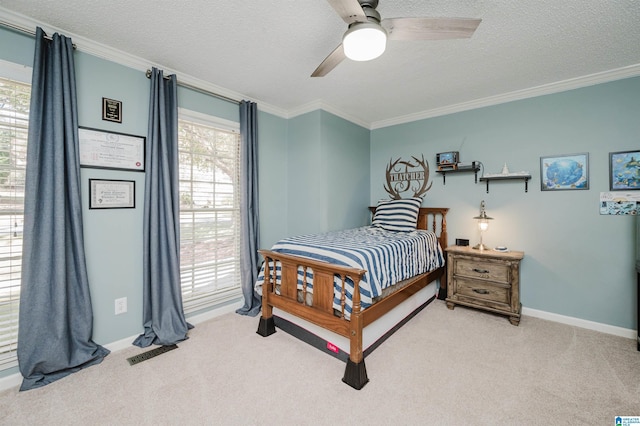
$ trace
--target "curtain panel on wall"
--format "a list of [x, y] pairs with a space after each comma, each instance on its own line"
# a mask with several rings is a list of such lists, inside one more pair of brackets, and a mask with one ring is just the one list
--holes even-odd
[[37, 28], [30, 109], [25, 187], [25, 212], [23, 238], [23, 252], [17, 352], [20, 372], [24, 378], [20, 390], [27, 390], [43, 386], [88, 366], [100, 363], [110, 352], [92, 341], [93, 316], [84, 251], [78, 146], [78, 128], [73, 48], [71, 39], [55, 34], [49, 41], [41, 28]]
[[242, 100], [240, 104], [241, 161], [241, 243], [241, 285], [244, 297], [244, 305], [235, 312], [244, 315], [256, 316], [261, 311], [261, 300], [254, 290], [254, 285], [257, 279], [259, 264], [258, 254], [259, 240], [258, 157], [257, 159], [258, 142], [257, 103]]
[[183, 310], [180, 277], [180, 250], [178, 137], [177, 77], [173, 75], [165, 79], [161, 70], [153, 68], [150, 77], [151, 86], [147, 145], [146, 150], [146, 168], [143, 229], [143, 319], [144, 331], [132, 344], [142, 347], [152, 345], [170, 345], [187, 339], [188, 329], [193, 327], [186, 322]]

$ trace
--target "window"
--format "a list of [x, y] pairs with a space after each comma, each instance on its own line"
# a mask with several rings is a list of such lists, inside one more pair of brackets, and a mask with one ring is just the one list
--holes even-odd
[[185, 313], [193, 312], [237, 297], [241, 294], [240, 279], [240, 208], [239, 173], [240, 141], [238, 128], [224, 126], [212, 117], [181, 110], [179, 124], [179, 157], [180, 227], [180, 260], [182, 295]]
[[30, 95], [30, 85], [9, 79], [0, 78], [0, 369], [8, 368], [16, 365], [16, 355], [18, 331], [18, 315], [21, 277], [22, 243], [22, 230], [24, 214], [24, 184], [26, 168], [26, 156]]

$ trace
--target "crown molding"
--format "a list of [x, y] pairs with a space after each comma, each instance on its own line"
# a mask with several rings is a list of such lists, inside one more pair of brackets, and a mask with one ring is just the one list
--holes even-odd
[[28, 31], [32, 28], [35, 35], [35, 28], [39, 26], [48, 34], [59, 33], [71, 38], [77, 50], [145, 73], [152, 67], [164, 70], [164, 75], [175, 74], [180, 82], [233, 99], [245, 99], [257, 102], [259, 110], [287, 119], [287, 112], [281, 108], [249, 97], [245, 95], [177, 71], [162, 65], [108, 46], [87, 38], [44, 23], [0, 7], [1, 21]]
[[639, 76], [640, 74], [640, 64], [620, 68], [575, 78], [512, 92], [448, 106], [406, 115], [394, 118], [371, 123], [370, 129], [372, 130], [450, 114], [491, 106], [514, 101], [567, 91], [622, 79]]
[[285, 119], [291, 118], [320, 109], [335, 115], [367, 129], [372, 130], [489, 106], [585, 87], [640, 75], [640, 64], [620, 68], [517, 91], [419, 112], [397, 117], [373, 122], [369, 122], [341, 110], [321, 100], [316, 100], [288, 110], [259, 100], [194, 77], [130, 54], [74, 34], [0, 7], [1, 20], [17, 27], [27, 29], [39, 26], [48, 34], [63, 33], [72, 39], [78, 50], [121, 65], [144, 72], [154, 66], [165, 71], [165, 74], [175, 74], [180, 82], [233, 99], [245, 99], [257, 102], [259, 110]]
[[362, 127], [371, 130], [370, 123], [336, 108], [331, 105], [326, 103], [321, 100], [316, 100], [297, 107], [289, 111], [287, 118], [294, 118], [294, 117], [318, 110], [322, 110], [337, 116]]

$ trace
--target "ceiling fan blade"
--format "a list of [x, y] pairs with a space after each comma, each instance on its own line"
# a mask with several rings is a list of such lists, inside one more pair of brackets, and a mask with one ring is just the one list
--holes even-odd
[[348, 24], [355, 22], [367, 22], [367, 17], [364, 12], [358, 0], [327, 0], [328, 2], [343, 20]]
[[421, 18], [394, 18], [382, 19], [381, 25], [386, 29], [390, 40], [400, 40], [404, 41], [419, 40], [434, 40], [451, 39], [470, 38], [473, 34], [480, 23], [482, 19], [464, 18], [431, 18], [423, 17]]
[[311, 77], [321, 77], [326, 75], [332, 70], [341, 62], [346, 58], [342, 44], [341, 44], [331, 53], [330, 53], [311, 75]]

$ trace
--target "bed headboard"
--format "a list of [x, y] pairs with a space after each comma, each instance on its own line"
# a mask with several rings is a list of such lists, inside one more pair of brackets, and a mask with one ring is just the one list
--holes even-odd
[[[417, 229], [432, 230], [438, 236], [442, 250], [448, 246], [448, 237], [447, 230], [446, 215], [450, 208], [420, 207], [417, 224]], [[372, 216], [374, 215], [377, 207], [373, 206], [368, 208], [370, 209]]]

